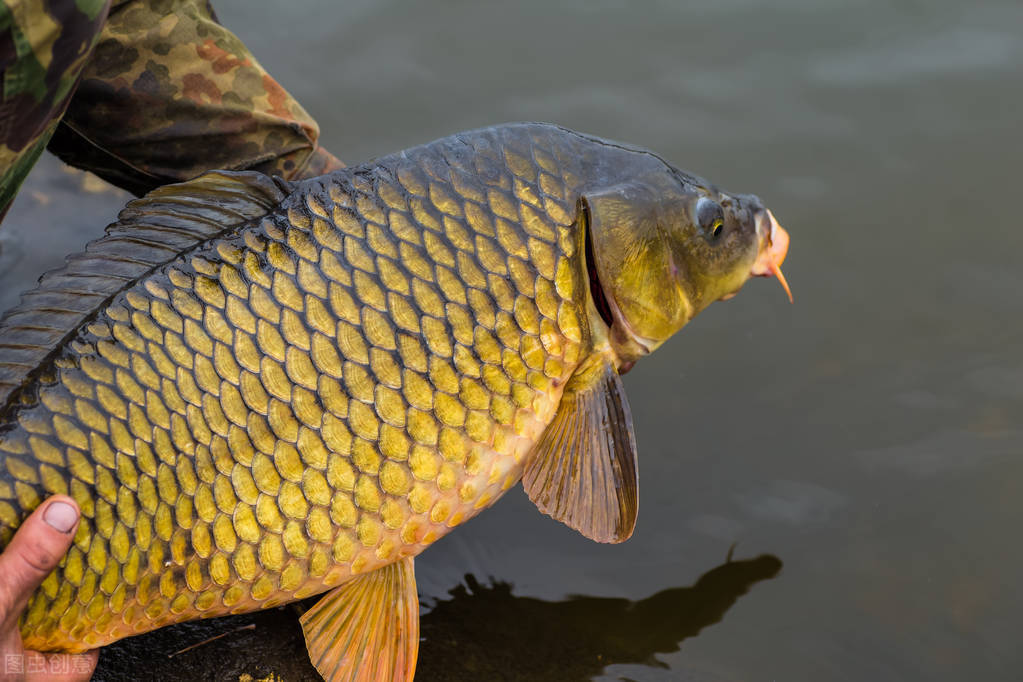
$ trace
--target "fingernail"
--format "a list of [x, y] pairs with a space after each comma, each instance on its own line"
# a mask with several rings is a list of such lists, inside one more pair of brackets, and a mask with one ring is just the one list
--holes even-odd
[[63, 533], [68, 533], [74, 526], [78, 520], [78, 513], [76, 509], [65, 502], [56, 501], [49, 504], [44, 513], [43, 518], [46, 523], [57, 530]]

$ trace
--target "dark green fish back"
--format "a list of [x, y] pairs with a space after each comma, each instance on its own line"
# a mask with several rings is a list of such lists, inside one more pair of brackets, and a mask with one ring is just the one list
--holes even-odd
[[181, 253], [218, 234], [264, 214], [284, 198], [283, 183], [258, 173], [211, 172], [188, 184], [194, 193], [182, 192], [180, 185], [163, 187], [138, 200], [130, 202], [120, 214], [118, 221], [108, 227], [106, 236], [89, 244], [84, 252], [70, 256], [63, 268], [49, 272], [40, 278], [38, 287], [23, 294], [21, 304], [6, 312], [0, 320], [0, 414], [7, 412], [6, 406], [18, 397], [18, 390], [45, 366], [44, 360], [62, 346], [84, 321], [98, 311], [115, 295], [155, 268], [179, 257]]

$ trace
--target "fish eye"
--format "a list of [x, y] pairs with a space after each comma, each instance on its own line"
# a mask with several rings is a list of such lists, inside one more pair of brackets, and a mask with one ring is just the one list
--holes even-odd
[[715, 241], [721, 237], [724, 231], [724, 217], [722, 207], [716, 202], [702, 196], [697, 203], [695, 213], [696, 221], [702, 231], [707, 238]]

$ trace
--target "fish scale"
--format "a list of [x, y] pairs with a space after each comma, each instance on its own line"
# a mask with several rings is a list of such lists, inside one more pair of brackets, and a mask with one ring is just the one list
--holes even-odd
[[266, 216], [201, 243], [131, 282], [104, 302], [42, 365], [0, 415], [0, 541], [6, 543], [17, 524], [50, 493], [71, 494], [83, 510], [72, 550], [32, 598], [21, 625], [27, 649], [80, 651], [174, 622], [265, 608], [311, 595], [422, 549], [489, 504], [520, 479], [525, 458], [557, 406], [561, 387], [587, 351], [587, 301], [573, 207], [582, 141], [549, 126], [450, 138], [303, 184]]
[[520, 481], [537, 509], [598, 542], [624, 542], [634, 531], [638, 513], [638, 461], [631, 415], [620, 374], [664, 342], [711, 302], [732, 297], [751, 275], [780, 275], [789, 237], [756, 196], [729, 194], [650, 153], [546, 124], [511, 124], [457, 135], [296, 185], [256, 173], [212, 172], [129, 203], [104, 236], [48, 275], [0, 320], [0, 549], [48, 493], [68, 493], [83, 514], [71, 550], [31, 598], [20, 627], [26, 647], [47, 651], [80, 651], [173, 622], [265, 608], [329, 590], [300, 620], [311, 662], [327, 680], [412, 680], [420, 638], [413, 557]]

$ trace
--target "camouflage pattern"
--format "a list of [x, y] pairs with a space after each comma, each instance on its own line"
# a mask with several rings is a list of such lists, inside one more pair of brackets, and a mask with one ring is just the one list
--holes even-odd
[[319, 129], [305, 110], [262, 68], [237, 37], [218, 24], [210, 4], [198, 0], [39, 0], [4, 0], [0, 7], [0, 64], [5, 78], [0, 116], [0, 210], [5, 210], [44, 146], [70, 164], [89, 170], [138, 195], [167, 183], [186, 180], [212, 168], [253, 169], [291, 179], [314, 177], [344, 165], [317, 145]]
[[109, 8], [109, 0], [3, 0], [0, 4], [0, 72], [3, 84], [0, 100], [0, 217], [5, 213], [21, 184], [50, 139], [71, 98], [76, 83], [99, 35]]

